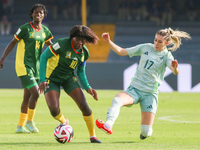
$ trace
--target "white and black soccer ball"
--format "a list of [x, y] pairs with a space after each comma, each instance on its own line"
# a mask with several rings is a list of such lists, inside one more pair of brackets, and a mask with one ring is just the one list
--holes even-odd
[[64, 144], [65, 142], [69, 142], [73, 139], [74, 133], [73, 128], [69, 125], [68, 124], [64, 125], [61, 124], [57, 126], [54, 131], [54, 136], [56, 140], [60, 143]]

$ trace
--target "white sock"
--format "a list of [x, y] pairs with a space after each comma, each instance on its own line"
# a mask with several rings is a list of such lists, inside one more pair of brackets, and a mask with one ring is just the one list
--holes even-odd
[[115, 121], [119, 115], [120, 109], [122, 105], [123, 107], [123, 102], [121, 98], [119, 97], [115, 97], [112, 101], [111, 107], [108, 109], [107, 116], [106, 121], [107, 119], [106, 123], [110, 125], [112, 127]]

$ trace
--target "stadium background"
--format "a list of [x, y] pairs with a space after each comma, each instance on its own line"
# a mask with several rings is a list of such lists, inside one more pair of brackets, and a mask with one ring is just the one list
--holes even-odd
[[[100, 37], [103, 32], [109, 32], [115, 43], [123, 47], [130, 47], [140, 43], [153, 42], [154, 36], [157, 30], [168, 27], [168, 25], [158, 26], [153, 22], [152, 23], [149, 19], [138, 21], [133, 18], [131, 19], [118, 19], [118, 4], [119, 0], [87, 0], [87, 7], [89, 11], [87, 15], [87, 24], [100, 38], [99, 44], [94, 46], [88, 45], [91, 55], [86, 68], [86, 73], [89, 81], [93, 88], [98, 89], [123, 89], [123, 76], [124, 70], [131, 66], [133, 64], [138, 63], [140, 57], [130, 58], [128, 56], [122, 57], [118, 56], [110, 50]], [[172, 24], [169, 26], [173, 29], [179, 29], [188, 32], [193, 39], [189, 41], [183, 41], [183, 45], [177, 51], [173, 53], [174, 57], [178, 60], [180, 64], [187, 64], [191, 66], [191, 74], [185, 76], [185, 81], [191, 80], [191, 88], [196, 86], [195, 92], [200, 92], [200, 87], [198, 87], [200, 82], [199, 75], [200, 77], [200, 43], [199, 45], [200, 37], [200, 18], [196, 18], [196, 20], [190, 21], [186, 14], [187, 6], [183, 3], [187, 0], [175, 0], [176, 4], [175, 14], [173, 16]], [[64, 0], [58, 0], [58, 15], [56, 19], [52, 15], [51, 7], [47, 0], [35, 0], [34, 1], [18, 0], [13, 3], [14, 12], [8, 14], [12, 23], [11, 34], [6, 36], [0, 35], [0, 55], [2, 55], [5, 48], [12, 38], [14, 33], [16, 32], [20, 25], [31, 21], [28, 15], [31, 7], [34, 3], [42, 3], [47, 7], [49, 12], [47, 18], [44, 22], [52, 32], [54, 36], [53, 41], [58, 38], [68, 36], [71, 27], [76, 24], [82, 24], [82, 16], [78, 15], [78, 18], [74, 20], [73, 18], [63, 19], [61, 5]], [[14, 66], [16, 47], [8, 56], [5, 61], [4, 68], [0, 72], [0, 88], [21, 88], [20, 80], [16, 76]], [[169, 74], [165, 80], [171, 86], [173, 90], [178, 90], [177, 83], [180, 78]], [[76, 0], [79, 4], [78, 13], [81, 14], [81, 0]], [[186, 92], [190, 92], [190, 90], [186, 90]]]

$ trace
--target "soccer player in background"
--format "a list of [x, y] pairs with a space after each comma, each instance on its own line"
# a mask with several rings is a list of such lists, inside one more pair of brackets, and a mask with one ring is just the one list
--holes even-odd
[[[42, 21], [47, 15], [47, 11], [44, 5], [40, 4], [34, 4], [30, 10], [29, 16], [33, 20], [30, 22], [20, 26], [13, 38], [6, 48], [0, 60], [0, 71], [3, 67], [4, 61], [7, 56], [13, 49], [15, 45], [19, 42], [17, 47], [15, 67], [17, 76], [20, 78], [22, 86], [23, 86], [24, 90], [23, 100], [21, 106], [21, 111], [17, 128], [16, 133], [35, 133], [39, 132], [33, 120], [35, 113], [37, 101], [39, 97], [38, 87], [39, 77], [39, 71], [40, 57], [44, 43], [48, 46], [52, 44], [51, 40], [53, 37], [51, 32], [46, 26], [42, 25]], [[27, 128], [26, 130], [25, 125]]]
[[[189, 39], [191, 38], [189, 34], [185, 32], [177, 30], [173, 30], [170, 28], [165, 28], [167, 29], [162, 29], [158, 31], [155, 35], [154, 44], [150, 43], [140, 44], [133, 47], [128, 48], [124, 49], [112, 42], [110, 39], [109, 33], [103, 33], [102, 35], [103, 39], [114, 52], [121, 56], [129, 55], [131, 57], [136, 56], [140, 56], [140, 61], [135, 74], [129, 86], [126, 90], [121, 92], [116, 95], [112, 101], [111, 106], [108, 110], [106, 120], [105, 122], [99, 119], [96, 120], [96, 124], [98, 128], [102, 130], [108, 134], [112, 134], [112, 128], [120, 112], [120, 108], [123, 106], [131, 106], [140, 103], [141, 113], [141, 130], [140, 139], [144, 139], [151, 136], [153, 131], [152, 127], [158, 106], [158, 88], [162, 82], [164, 78], [164, 74], [166, 69], [166, 67], [170, 68], [174, 75], [178, 75], [179, 71], [178, 66], [178, 62], [174, 58], [169, 50], [174, 51], [181, 46], [181, 38]], [[168, 44], [169, 45], [173, 46], [167, 49]]]
[[83, 92], [78, 82], [77, 78], [75, 74], [75, 69], [77, 69], [77, 75], [81, 83], [86, 91], [91, 95], [92, 95], [95, 100], [98, 100], [97, 93], [89, 84], [85, 73], [86, 61], [89, 57], [89, 52], [85, 44], [87, 43], [92, 44], [96, 44], [99, 39], [97, 35], [89, 28], [85, 26], [81, 25], [74, 25], [70, 31], [69, 37], [58, 39], [50, 46], [45, 50], [40, 59], [40, 84], [39, 88], [42, 93], [44, 91], [46, 101], [50, 111], [51, 115], [62, 124], [68, 124], [68, 119], [65, 118], [60, 109], [60, 105], [59, 101], [60, 95], [60, 87], [62, 86], [64, 90], [75, 102], [79, 108], [82, 112], [83, 118], [86, 123], [89, 132], [90, 138], [91, 143], [103, 143], [96, 138], [95, 131], [94, 121], [92, 111], [89, 107]]

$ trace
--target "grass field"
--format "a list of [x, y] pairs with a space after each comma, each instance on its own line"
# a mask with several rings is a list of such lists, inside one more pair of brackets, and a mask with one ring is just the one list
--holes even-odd
[[[153, 128], [154, 131], [152, 136], [142, 141], [139, 139], [140, 129], [140, 109], [139, 104], [129, 108], [125, 107], [121, 108], [120, 114], [113, 127], [113, 135], [108, 135], [96, 128], [96, 136], [104, 143], [100, 144], [90, 144], [88, 132], [80, 111], [74, 102], [62, 91], [61, 98], [61, 109], [63, 113], [69, 120], [75, 134], [73, 140], [69, 143], [61, 144], [56, 141], [53, 136], [53, 132], [55, 128], [59, 123], [51, 117], [44, 98], [43, 93], [38, 102], [35, 118], [35, 122], [41, 133], [35, 134], [15, 134], [15, 130], [17, 125], [20, 111], [20, 106], [22, 101], [23, 91], [22, 89], [0, 89], [0, 149], [8, 150], [12, 149], [17, 150], [82, 150], [120, 150], [137, 149], [141, 150], [152, 149], [152, 150], [159, 149], [180, 150], [187, 149], [200, 149], [200, 93], [180, 93], [176, 92], [172, 93], [160, 93], [159, 98], [159, 105]], [[112, 98], [120, 91], [114, 90], [97, 90], [99, 101], [95, 102], [89, 94], [86, 94], [87, 101], [93, 111], [94, 119], [100, 118], [105, 120], [107, 111], [110, 106]]]

